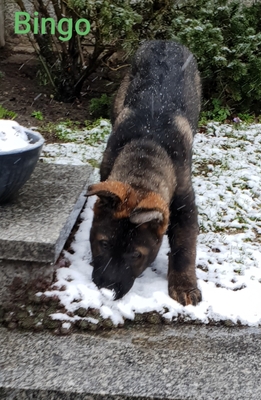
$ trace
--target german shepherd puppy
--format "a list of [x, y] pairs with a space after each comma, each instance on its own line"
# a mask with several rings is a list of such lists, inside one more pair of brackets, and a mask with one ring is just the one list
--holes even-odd
[[195, 270], [196, 244], [198, 230], [197, 211], [191, 180], [192, 143], [197, 127], [201, 94], [200, 79], [195, 59], [186, 47], [171, 41], [149, 41], [142, 45], [135, 54], [131, 70], [125, 77], [116, 96], [112, 120], [113, 128], [103, 158], [100, 170], [101, 182], [89, 186], [87, 196], [97, 195], [98, 199], [94, 206], [94, 216], [90, 237], [93, 260], [93, 270], [92, 279], [99, 288], [113, 289], [117, 300], [129, 291], [135, 280], [155, 260], [164, 235], [167, 231], [170, 245], [168, 276], [169, 296], [184, 305], [195, 304], [201, 301], [201, 293], [197, 286]]

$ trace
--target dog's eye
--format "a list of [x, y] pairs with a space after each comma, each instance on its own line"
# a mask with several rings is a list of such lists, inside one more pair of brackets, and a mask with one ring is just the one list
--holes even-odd
[[141, 258], [142, 255], [141, 252], [140, 252], [136, 250], [137, 251], [134, 251], [131, 255], [132, 258], [136, 260], [140, 258]]
[[100, 240], [99, 243], [101, 247], [105, 250], [109, 248], [109, 242], [105, 240]]

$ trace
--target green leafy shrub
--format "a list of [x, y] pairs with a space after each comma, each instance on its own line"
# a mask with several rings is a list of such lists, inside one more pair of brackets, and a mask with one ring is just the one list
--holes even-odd
[[58, 29], [52, 34], [50, 25], [46, 27], [46, 34], [28, 34], [32, 45], [37, 53], [42, 66], [40, 78], [46, 82], [47, 78], [54, 88], [56, 99], [64, 101], [72, 101], [79, 96], [84, 82], [88, 76], [92, 73], [115, 52], [121, 49], [125, 50], [127, 56], [138, 47], [140, 40], [158, 37], [166, 38], [170, 36], [171, 27], [163, 28], [165, 15], [171, 12], [173, 5], [180, 0], [144, 0], [140, 1], [126, 0], [65, 0], [61, 1], [53, 0], [48, 1], [42, 0], [35, 0], [29, 3], [22, 0], [15, 0], [22, 11], [30, 14], [33, 21], [34, 12], [38, 12], [39, 27], [43, 18], [54, 18], [58, 21], [65, 17], [72, 19], [74, 27], [77, 20], [84, 18], [90, 22], [90, 32], [84, 36], [78, 35], [73, 28], [71, 38], [67, 41], [60, 41]]
[[[201, 72], [203, 87], [204, 111], [216, 112], [212, 99], [218, 99], [221, 109], [237, 112], [260, 114], [261, 102], [261, 1], [256, 2], [247, 8], [241, 0], [170, 0], [66, 0], [61, 1], [51, 0], [47, 3], [43, 0], [34, 0], [32, 13], [38, 11], [39, 21], [43, 18], [49, 18], [55, 15], [58, 21], [64, 16], [73, 19], [73, 26], [79, 18], [86, 18], [91, 24], [90, 34], [81, 37], [73, 29], [72, 36], [68, 42], [59, 41], [59, 32], [51, 33], [48, 27], [46, 35], [29, 34], [32, 43], [39, 55], [44, 71], [44, 77], [49, 79], [53, 86], [58, 100], [69, 101], [79, 97], [84, 81], [92, 73], [116, 51], [124, 49], [126, 58], [133, 53], [142, 41], [153, 39], [174, 39], [188, 46], [195, 55]], [[23, 0], [15, 0], [23, 11], [29, 12]], [[36, 40], [40, 51], [38, 51], [32, 39]]]
[[211, 106], [209, 106], [209, 110], [205, 111], [202, 111], [200, 117], [199, 125], [204, 125], [209, 121], [213, 120], [219, 122], [225, 122], [226, 119], [230, 116], [231, 112], [229, 108], [227, 107], [222, 106], [221, 101], [218, 99], [214, 98], [211, 102]]
[[254, 115], [249, 114], [245, 113], [240, 113], [239, 112], [238, 117], [242, 122], [249, 124], [254, 123], [256, 119]]
[[[194, 1], [190, 0], [176, 7], [176, 17], [172, 20], [173, 37], [189, 47], [196, 56], [201, 74], [203, 85], [203, 95], [205, 101], [216, 98], [224, 108], [245, 112], [254, 112], [260, 115], [261, 100], [261, 2], [255, 3], [249, 7], [245, 6], [241, 1], [228, 2], [227, 0], [200, 0]], [[215, 106], [212, 101], [205, 104], [205, 109], [215, 112]]]
[[112, 99], [106, 95], [108, 94], [101, 94], [103, 95], [99, 98], [95, 98], [91, 99], [89, 107], [90, 114], [91, 114], [93, 118], [109, 118], [110, 116], [111, 100]]

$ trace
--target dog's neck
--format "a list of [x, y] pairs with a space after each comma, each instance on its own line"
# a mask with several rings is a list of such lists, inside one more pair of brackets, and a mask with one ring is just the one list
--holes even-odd
[[152, 140], [143, 139], [141, 140], [134, 140], [127, 144], [120, 153], [116, 160], [108, 180], [116, 181], [120, 181], [128, 184], [135, 189], [139, 191], [141, 196], [151, 191], [160, 194], [167, 204], [169, 204], [173, 195], [176, 185], [176, 176], [172, 161], [165, 150]]

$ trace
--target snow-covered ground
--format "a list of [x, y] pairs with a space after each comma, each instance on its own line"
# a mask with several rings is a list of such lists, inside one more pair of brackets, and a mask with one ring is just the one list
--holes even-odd
[[[256, 326], [261, 324], [261, 166], [261, 125], [241, 126], [220, 125], [213, 123], [208, 125], [206, 133], [197, 133], [194, 143], [194, 156], [193, 179], [199, 213], [200, 233], [198, 237], [197, 260], [198, 285], [202, 291], [203, 301], [197, 306], [182, 306], [168, 296], [167, 285], [167, 261], [168, 243], [166, 237], [156, 260], [135, 283], [129, 293], [122, 299], [113, 302], [111, 291], [105, 290], [99, 291], [91, 280], [92, 267], [90, 266], [91, 256], [89, 241], [89, 232], [91, 224], [93, 199], [89, 199], [86, 207], [82, 213], [82, 221], [72, 246], [75, 254], [65, 254], [71, 264], [69, 268], [58, 268], [56, 285], [44, 295], [57, 295], [70, 315], [54, 313], [53, 318], [71, 322], [83, 318], [74, 314], [80, 307], [98, 309], [103, 319], [110, 318], [115, 325], [124, 323], [124, 319], [134, 319], [135, 315], [155, 311], [168, 320], [192, 321], [206, 323], [225, 320], [227, 324], [238, 324]], [[73, 143], [54, 145], [46, 145], [42, 157], [45, 162], [80, 164], [88, 162], [99, 163], [105, 146], [106, 137], [96, 146], [84, 145], [86, 132], [77, 136]], [[96, 318], [83, 317], [93, 323], [99, 322]], [[99, 129], [109, 128], [106, 123]]]

